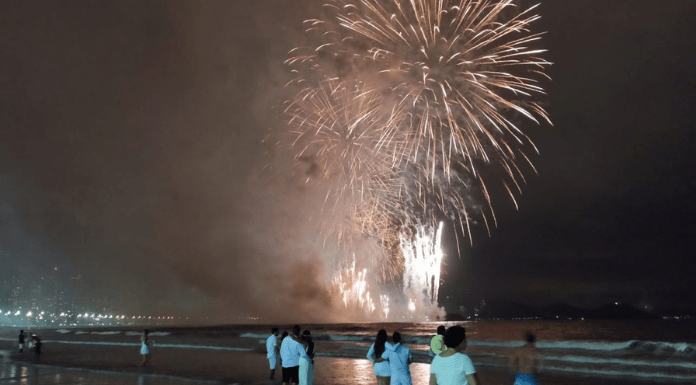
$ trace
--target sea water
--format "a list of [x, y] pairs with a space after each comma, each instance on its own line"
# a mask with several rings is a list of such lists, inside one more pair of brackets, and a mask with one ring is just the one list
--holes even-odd
[[[397, 330], [403, 335], [403, 343], [413, 351], [416, 362], [410, 367], [416, 383], [428, 383], [430, 358], [428, 354], [429, 342], [438, 325], [463, 325], [467, 332], [467, 347], [465, 353], [470, 356], [481, 376], [490, 380], [485, 383], [508, 383], [512, 376], [507, 367], [509, 357], [517, 347], [522, 346], [525, 332], [530, 331], [537, 335], [537, 346], [541, 351], [543, 363], [539, 374], [548, 383], [563, 385], [591, 383], [596, 385], [669, 383], [681, 385], [696, 384], [696, 322], [683, 320], [646, 320], [624, 321], [570, 320], [488, 320], [464, 322], [384, 323], [311, 324], [302, 327], [311, 331], [317, 349], [316, 384], [357, 384], [373, 382], [372, 366], [365, 356], [379, 329], [386, 329], [389, 335]], [[283, 331], [290, 331], [292, 325], [230, 325], [213, 327], [150, 327], [156, 337], [155, 349], [176, 349], [182, 351], [227, 351], [242, 354], [249, 365], [265, 366], [265, 341], [272, 326], [278, 326]], [[138, 347], [139, 331], [102, 327], [97, 329], [72, 329], [43, 331], [45, 344], [93, 344]]]

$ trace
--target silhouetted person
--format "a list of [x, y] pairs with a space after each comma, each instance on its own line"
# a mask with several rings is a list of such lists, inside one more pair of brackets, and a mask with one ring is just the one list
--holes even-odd
[[35, 336], [34, 339], [34, 354], [36, 358], [39, 358], [41, 354], [42, 347], [42, 343], [40, 338], [37, 336]]
[[22, 330], [20, 330], [20, 332], [18, 336], [19, 349], [19, 353], [23, 353], [23, 350], [25, 342], [25, 338], [24, 331]]
[[516, 350], [510, 358], [510, 366], [516, 373], [516, 379], [514, 385], [534, 385], [538, 384], [537, 374], [537, 370], [540, 364], [540, 352], [535, 345], [536, 337], [532, 332], [526, 332], [525, 337], [526, 344]]
[[392, 338], [394, 345], [391, 349], [385, 349], [385, 351], [382, 355], [382, 358], [389, 361], [391, 379], [390, 381], [391, 385], [410, 385], [412, 384], [409, 366], [413, 361], [411, 352], [408, 347], [401, 344], [401, 336], [399, 332], [394, 332]]
[[390, 385], [391, 372], [390, 369], [389, 362], [383, 359], [382, 356], [386, 349], [392, 348], [391, 344], [387, 340], [387, 334], [386, 330], [382, 329], [378, 331], [375, 341], [367, 353], [367, 358], [374, 363], [373, 369], [377, 379], [378, 385]]
[[448, 348], [435, 357], [431, 364], [430, 385], [480, 385], [473, 363], [469, 357], [463, 353], [467, 345], [466, 340], [465, 329], [460, 326], [454, 326], [447, 329], [443, 338], [445, 345]]
[[267, 354], [267, 358], [269, 362], [270, 370], [270, 375], [269, 379], [274, 379], [274, 376], [277, 365], [277, 338], [279, 330], [277, 327], [273, 327], [271, 335], [267, 339], [266, 344]]

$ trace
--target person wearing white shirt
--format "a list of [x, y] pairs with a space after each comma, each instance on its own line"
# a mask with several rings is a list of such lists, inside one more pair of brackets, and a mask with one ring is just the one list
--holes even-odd
[[276, 341], [279, 330], [277, 327], [272, 328], [272, 333], [267, 339], [266, 344], [267, 354], [267, 358], [269, 362], [270, 370], [270, 375], [269, 379], [274, 379], [275, 370], [277, 366], [277, 362]]
[[465, 349], [467, 344], [466, 342], [465, 329], [460, 326], [454, 326], [447, 329], [443, 339], [447, 349], [435, 356], [431, 364], [431, 368], [430, 385], [481, 385], [472, 362], [468, 356], [462, 353]]
[[280, 352], [283, 375], [283, 385], [292, 384], [298, 385], [299, 380], [299, 363], [300, 357], [310, 360], [305, 351], [305, 348], [299, 336], [301, 329], [299, 325], [295, 325], [293, 328], [293, 335], [284, 339], [281, 345]]
[[393, 347], [385, 349], [385, 351], [382, 355], [382, 358], [389, 361], [391, 380], [391, 385], [411, 385], [412, 383], [409, 367], [413, 360], [411, 351], [405, 346], [401, 344], [401, 336], [399, 332], [394, 332], [393, 335], [392, 340], [394, 344]]

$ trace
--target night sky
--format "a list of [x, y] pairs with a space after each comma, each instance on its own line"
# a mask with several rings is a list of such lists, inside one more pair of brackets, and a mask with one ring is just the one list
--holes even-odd
[[[327, 311], [329, 299], [324, 284], [330, 269], [317, 240], [319, 236], [301, 208], [316, 199], [263, 138], [275, 124], [288, 75], [282, 62], [301, 34], [301, 21], [312, 16], [319, 2], [286, 0], [175, 2], [137, 0], [104, 2], [4, 1], [0, 19], [0, 237], [1, 281], [27, 266], [39, 272], [57, 267], [66, 278], [80, 274], [94, 287], [121, 294], [123, 307], [133, 311], [205, 312], [214, 315], [263, 314], [273, 318], [291, 318], [295, 313]], [[531, 27], [548, 33], [542, 39], [552, 65], [544, 103], [555, 126], [524, 126], [541, 152], [532, 159], [539, 173], [528, 172], [518, 211], [504, 193], [492, 195], [498, 223], [489, 236], [481, 224], [474, 229], [473, 247], [465, 240], [459, 257], [450, 231], [441, 299], [448, 295], [465, 304], [500, 298], [537, 306], [561, 302], [593, 308], [616, 300], [652, 310], [695, 308], [696, 199], [696, 133], [696, 3], [689, 1], [546, 1], [537, 9], [543, 18]]]

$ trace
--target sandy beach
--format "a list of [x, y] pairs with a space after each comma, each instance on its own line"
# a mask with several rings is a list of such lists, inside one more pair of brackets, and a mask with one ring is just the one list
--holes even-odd
[[[123, 385], [160, 382], [169, 379], [171, 383], [178, 383], [184, 380], [189, 383], [235, 384], [278, 384], [282, 378], [278, 369], [275, 382], [267, 379], [269, 371], [263, 341], [257, 338], [240, 337], [241, 333], [248, 331], [266, 333], [265, 327], [253, 327], [239, 326], [220, 328], [172, 328], [167, 331], [154, 331], [151, 363], [146, 368], [138, 367], [140, 360], [137, 329], [120, 329], [118, 334], [92, 329], [64, 331], [54, 330], [31, 331], [40, 335], [44, 341], [42, 357], [38, 358], [26, 351], [22, 356], [16, 352], [16, 329], [0, 329], [0, 348], [10, 361], [29, 367], [71, 368], [84, 370], [101, 375], [109, 375], [108, 385]], [[336, 357], [332, 352], [335, 348], [332, 341], [317, 341], [318, 355], [315, 359], [315, 385], [338, 385], [376, 384], [371, 363], [363, 357], [367, 349], [356, 345], [347, 353], [351, 356]], [[589, 383], [605, 385], [624, 385], [640, 383], [629, 379], [594, 378], [578, 375], [543, 373], [540, 377], [544, 384], [580, 385]], [[512, 384], [515, 380], [506, 369], [498, 367], [478, 366], [477, 371], [482, 384]], [[416, 361], [410, 368], [414, 384], [428, 384], [430, 367], [428, 356], [416, 350]], [[48, 384], [57, 384], [66, 382], [36, 382]], [[100, 382], [85, 382], [89, 384]]]

